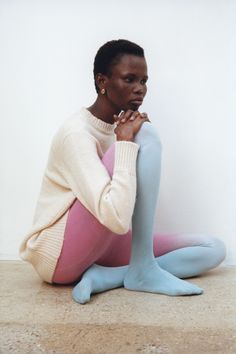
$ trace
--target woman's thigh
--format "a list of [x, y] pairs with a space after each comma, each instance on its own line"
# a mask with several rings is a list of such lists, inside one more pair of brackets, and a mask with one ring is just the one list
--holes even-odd
[[[54, 283], [62, 283], [60, 284], [70, 283], [77, 280], [88, 267], [95, 263], [98, 258], [102, 256], [115, 238], [123, 237], [115, 234], [103, 225], [82, 205], [77, 198], [69, 210], [66, 226], [63, 245], [61, 253], [54, 273], [53, 280]], [[110, 175], [112, 175], [114, 162], [114, 143], [104, 156], [103, 160], [102, 160]]]

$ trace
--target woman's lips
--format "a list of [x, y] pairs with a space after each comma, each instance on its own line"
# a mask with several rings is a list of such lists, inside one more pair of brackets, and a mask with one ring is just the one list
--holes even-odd
[[129, 102], [136, 105], [141, 105], [143, 101], [141, 100], [133, 100]]

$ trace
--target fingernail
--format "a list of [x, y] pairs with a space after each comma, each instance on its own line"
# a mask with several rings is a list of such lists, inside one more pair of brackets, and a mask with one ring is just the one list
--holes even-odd
[[121, 122], [125, 122], [127, 120], [123, 119], [122, 118]]

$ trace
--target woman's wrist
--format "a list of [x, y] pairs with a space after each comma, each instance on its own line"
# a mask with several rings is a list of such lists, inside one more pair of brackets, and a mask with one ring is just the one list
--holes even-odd
[[128, 141], [133, 142], [134, 141], [133, 137], [118, 137], [118, 135], [116, 140], [119, 141]]

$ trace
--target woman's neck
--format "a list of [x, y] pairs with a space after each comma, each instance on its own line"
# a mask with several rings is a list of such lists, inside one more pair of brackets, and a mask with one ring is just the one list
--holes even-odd
[[114, 124], [115, 121], [114, 120], [113, 116], [114, 114], [118, 115], [120, 112], [120, 110], [110, 105], [109, 103], [105, 98], [101, 97], [98, 96], [96, 100], [91, 106], [87, 108], [94, 116], [109, 124]]

